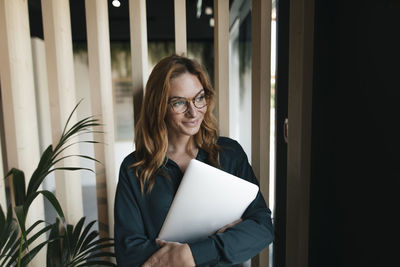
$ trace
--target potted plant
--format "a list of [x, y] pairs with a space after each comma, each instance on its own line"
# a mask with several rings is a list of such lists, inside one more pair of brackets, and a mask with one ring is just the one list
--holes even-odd
[[[99, 162], [95, 159], [85, 155], [61, 155], [67, 148], [82, 142], [99, 143], [95, 141], [80, 141], [71, 143], [72, 138], [82, 133], [94, 132], [93, 128], [101, 125], [93, 116], [87, 117], [68, 127], [72, 116], [80, 103], [80, 101], [72, 111], [67, 121], [59, 141], [54, 148], [51, 144], [42, 154], [37, 167], [33, 173], [26, 189], [24, 171], [15, 168], [11, 169], [5, 178], [12, 177], [15, 207], [9, 207], [6, 213], [0, 208], [0, 266], [26, 266], [46, 244], [48, 245], [47, 266], [87, 266], [96, 265], [117, 266], [109, 259], [115, 257], [114, 253], [104, 250], [113, 247], [113, 239], [109, 238], [97, 239], [99, 233], [91, 229], [95, 221], [91, 222], [84, 228], [84, 217], [74, 226], [67, 224], [63, 211], [57, 199], [53, 193], [47, 190], [40, 190], [40, 186], [46, 177], [53, 171], [67, 171], [92, 170], [87, 168], [77, 167], [56, 167], [57, 163], [69, 157], [80, 157]], [[26, 230], [26, 219], [30, 206], [36, 197], [41, 194], [49, 201], [56, 211], [59, 218], [54, 223], [46, 225], [44, 221], [38, 220]], [[50, 235], [48, 239], [32, 247], [32, 242], [50, 230]]]

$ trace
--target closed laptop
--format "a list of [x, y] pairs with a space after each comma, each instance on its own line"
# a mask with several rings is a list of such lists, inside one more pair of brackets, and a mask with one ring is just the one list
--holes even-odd
[[213, 234], [224, 226], [231, 223], [240, 218], [248, 206], [256, 197], [259, 189], [258, 186], [245, 180], [192, 158], [187, 168], [181, 182], [162, 227], [158, 238], [167, 241], [184, 242], [192, 242], [206, 237]]

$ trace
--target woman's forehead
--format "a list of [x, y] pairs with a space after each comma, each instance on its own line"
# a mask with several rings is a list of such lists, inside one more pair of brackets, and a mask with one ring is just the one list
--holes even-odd
[[203, 86], [199, 80], [196, 76], [190, 73], [185, 73], [183, 74], [178, 76], [170, 80], [170, 87], [169, 96], [172, 97], [193, 97], [203, 89]]

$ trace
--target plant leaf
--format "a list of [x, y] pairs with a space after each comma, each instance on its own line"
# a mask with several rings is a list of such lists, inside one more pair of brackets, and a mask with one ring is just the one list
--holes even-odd
[[[44, 222], [43, 220], [39, 220], [37, 221], [27, 229], [26, 234], [26, 236], [30, 236], [29, 235], [34, 228], [36, 228], [37, 225]], [[18, 246], [19, 248], [20, 239], [17, 240], [19, 241], [15, 243], [11, 249], [11, 251], [17, 251]], [[17, 255], [16, 255], [14, 261], [19, 256]]]
[[51, 241], [48, 240], [44, 241], [35, 247], [26, 254], [25, 255], [22, 259], [21, 262], [21, 266], [27, 266], [28, 264], [36, 255], [46, 244], [50, 242]]
[[16, 243], [18, 244], [18, 242], [16, 242], [18, 238], [18, 229], [15, 227], [14, 227], [9, 230], [11, 230], [9, 234], [6, 239], [2, 240], [5, 242], [6, 241], [8, 242], [4, 244], [4, 250], [3, 248], [1, 254], [12, 254], [15, 249], [16, 248], [13, 248]]
[[63, 160], [67, 158], [74, 157], [78, 157], [87, 159], [92, 160], [98, 163], [102, 164], [101, 162], [92, 157], [84, 155], [76, 154], [78, 155], [71, 155], [65, 156], [60, 158], [55, 161], [54, 160], [54, 164], [58, 163], [58, 162]]
[[48, 244], [47, 249], [47, 266], [57, 267], [61, 267], [62, 265], [63, 260], [62, 253], [62, 240], [59, 233], [60, 229], [59, 228], [59, 224], [60, 220], [56, 217], [56, 221], [52, 226], [49, 237], [49, 240], [53, 240]]
[[79, 249], [78, 244], [81, 232], [84, 224], [85, 218], [86, 217], [82, 217], [78, 222], [75, 227], [73, 231], [72, 239], [71, 244], [71, 253], [74, 258], [79, 251]]
[[43, 228], [30, 237], [29, 238], [25, 243], [24, 241], [23, 248], [24, 250], [28, 248], [32, 243], [33, 242], [43, 234], [50, 230], [52, 227], [52, 225], [48, 225]]
[[17, 224], [13, 218], [11, 204], [7, 210], [7, 216], [5, 216], [3, 211], [0, 206], [0, 266], [8, 266], [12, 264], [11, 257], [15, 251], [14, 247], [14, 243], [18, 245], [18, 231]]
[[[72, 143], [71, 143], [63, 147], [56, 152], [58, 153], [54, 153], [53, 157], [52, 158], [53, 161], [64, 151], [70, 147], [71, 147], [80, 143], [91, 143], [95, 144], [96, 143], [100, 143], [96, 141], [77, 141]], [[53, 163], [54, 165], [54, 162]]]
[[[27, 236], [41, 223], [45, 223], [44, 222], [43, 220], [37, 220], [33, 225], [29, 227], [27, 231], [25, 231], [25, 227], [21, 229], [21, 233], [22, 233], [20, 238], [18, 238], [17, 242], [14, 242], [10, 251], [11, 258], [10, 262], [16, 262], [18, 258], [23, 255], [20, 255], [19, 247], [21, 246], [21, 251], [27, 251], [27, 255], [28, 254], [32, 252], [26, 249], [30, 246], [29, 245], [33, 242], [40, 236], [46, 232], [51, 229], [51, 225], [47, 226], [46, 226], [40, 230], [30, 237]], [[16, 211], [17, 218], [18, 220], [19, 213], [21, 213], [22, 208], [23, 207], [19, 206], [18, 207], [14, 207], [15, 213]], [[35, 246], [35, 247], [31, 249], [34, 250], [34, 249], [41, 244]], [[23, 239], [21, 244], [21, 238]], [[34, 257], [35, 253], [32, 257]], [[45, 242], [47, 241], [42, 241]], [[26, 258], [25, 261], [27, 260]]]
[[[85, 251], [86, 251], [90, 249], [93, 251], [93, 247], [102, 249], [108, 247], [108, 246], [112, 246], [115, 245], [111, 242], [112, 243], [105, 243], [111, 241], [112, 241], [115, 239], [107, 238], [102, 238], [97, 240], [93, 242], [92, 242], [85, 247]], [[101, 244], [104, 243], [106, 244]]]
[[14, 207], [14, 211], [16, 215], [18, 224], [22, 234], [25, 239], [26, 237], [25, 223], [26, 221], [26, 214], [24, 213], [24, 209], [22, 205], [19, 205]]
[[25, 179], [24, 174], [21, 170], [14, 168], [12, 168], [6, 177], [12, 175], [13, 188], [14, 192], [15, 205], [18, 206], [23, 204], [25, 200], [26, 197], [25, 192]]
[[31, 178], [28, 185], [27, 194], [28, 196], [37, 190], [44, 179], [43, 173], [46, 173], [50, 168], [52, 164], [52, 160], [51, 160], [54, 153], [53, 152], [52, 145], [49, 145], [45, 151], [43, 152], [38, 165], [31, 177]]
[[90, 127], [100, 126], [97, 119], [93, 119], [93, 116], [89, 116], [81, 120], [76, 123], [66, 132], [61, 136], [59, 143], [56, 148], [55, 150], [57, 150], [64, 144], [73, 136], [78, 133], [87, 129]]
[[52, 171], [61, 170], [75, 171], [80, 170], [86, 170], [91, 172], [95, 172], [93, 170], [89, 168], [79, 167], [60, 167], [52, 169]]
[[64, 224], [65, 222], [65, 216], [62, 209], [60, 204], [59, 203], [57, 199], [53, 193], [47, 190], [42, 190], [37, 192], [40, 193], [45, 197], [47, 198], [47, 199], [52, 205], [56, 211], [58, 215], [61, 219]]
[[99, 251], [99, 252], [91, 254], [87, 255], [89, 256], [73, 259], [75, 260], [70, 263], [73, 265], [75, 265], [80, 263], [84, 261], [93, 260], [100, 260], [100, 258], [104, 257], [108, 257], [110, 258], [115, 257], [115, 254], [111, 252], [105, 252]]
[[[83, 217], [78, 222], [75, 227], [71, 225], [67, 224], [65, 234], [61, 238], [63, 246], [64, 255], [68, 255], [63, 263], [63, 266], [76, 266], [79, 264], [84, 264], [90, 261], [90, 265], [102, 262], [106, 262], [102, 266], [116, 266], [109, 264], [113, 263], [105, 259], [98, 259], [102, 257], [115, 257], [114, 252], [102, 251], [103, 248], [110, 248], [114, 245], [111, 238], [106, 238], [95, 240], [98, 236], [98, 232], [95, 230], [90, 231], [96, 221], [91, 221], [85, 228], [84, 225], [85, 218]], [[88, 264], [83, 266], [89, 266]]]
[[89, 233], [82, 245], [82, 250], [86, 250], [88, 245], [98, 236], [98, 232], [97, 231], [93, 231]]
[[78, 251], [80, 251], [83, 243], [85, 241], [86, 237], [89, 232], [91, 228], [95, 223], [97, 221], [93, 220], [95, 221], [92, 221], [87, 225], [82, 233], [80, 240], [79, 240], [77, 245]]
[[70, 120], [73, 114], [77, 108], [83, 100], [82, 98], [75, 106], [71, 113], [70, 114], [67, 120], [63, 130], [62, 135], [63, 136], [68, 126]]
[[82, 251], [81, 252], [77, 258], [82, 259], [86, 259], [92, 255], [97, 252], [102, 252], [113, 253], [111, 252], [103, 251], [103, 249], [109, 248], [114, 246], [114, 244], [112, 243], [108, 243], [104, 244], [98, 245], [90, 249], [89, 248]]

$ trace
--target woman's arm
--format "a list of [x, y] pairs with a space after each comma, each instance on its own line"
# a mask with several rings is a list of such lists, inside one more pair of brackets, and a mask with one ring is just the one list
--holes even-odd
[[187, 267], [191, 267], [196, 266], [190, 249], [188, 244], [184, 244], [176, 242], [169, 242], [161, 240], [156, 240], [157, 244], [162, 247], [148, 259], [141, 267], [162, 266], [174, 266]]
[[[220, 262], [235, 264], [241, 263], [256, 255], [273, 241], [274, 233], [271, 218], [271, 212], [266, 205], [265, 201], [260, 191], [255, 199], [248, 207], [242, 217], [242, 221], [226, 229], [221, 234], [221, 231], [201, 241], [193, 243], [189, 243], [196, 265], [208, 265]], [[228, 153], [222, 153], [220, 159], [222, 168], [229, 165], [229, 172], [248, 181], [258, 185], [258, 182], [249, 163], [246, 155], [242, 148], [236, 141], [230, 140]]]
[[237, 264], [245, 261], [258, 254], [263, 249], [273, 241], [273, 229], [269, 210], [260, 207], [259, 203], [262, 198], [261, 193], [248, 209], [242, 217], [243, 221], [232, 227], [228, 228], [222, 233], [217, 233], [201, 241], [193, 243], [189, 243], [191, 250], [197, 266], [213, 264], [219, 262], [223, 262], [231, 264]]
[[121, 166], [118, 184], [116, 192], [114, 213], [115, 221], [115, 250], [118, 266], [124, 267], [125, 266], [140, 266], [153, 254], [161, 247], [153, 240], [148, 239], [145, 230], [141, 213], [134, 193], [134, 189], [131, 183], [133, 177], [129, 177], [127, 164], [124, 162]]

